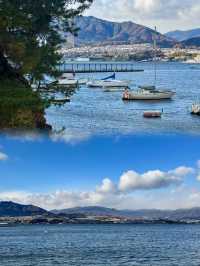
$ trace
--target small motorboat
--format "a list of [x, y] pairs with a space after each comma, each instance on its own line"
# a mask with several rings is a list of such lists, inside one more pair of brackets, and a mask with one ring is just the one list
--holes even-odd
[[84, 78], [80, 78], [79, 80], [78, 78], [78, 85], [84, 85], [88, 83], [88, 79]]
[[72, 101], [70, 99], [70, 97], [65, 97], [67, 98], [61, 98], [51, 99], [50, 102], [54, 104], [63, 104], [67, 102], [68, 102]]
[[125, 90], [125, 92], [123, 94], [122, 99], [126, 101], [133, 100], [164, 100], [171, 99], [175, 94], [175, 92], [167, 90], [159, 90], [154, 86], [144, 86], [137, 90], [133, 91]]
[[200, 104], [192, 104], [191, 113], [191, 114], [200, 116]]
[[105, 88], [109, 87], [109, 88], [113, 87], [117, 88], [122, 87], [128, 87], [130, 85], [130, 81], [126, 80], [116, 80], [115, 77], [115, 72], [113, 75], [100, 80], [93, 80], [88, 82], [87, 85], [89, 87], [93, 87], [93, 88], [97, 87], [101, 88]]
[[58, 79], [57, 84], [57, 85], [62, 86], [74, 86], [74, 87], [78, 86], [78, 80], [76, 79], [75, 78], [73, 74], [69, 73], [65, 73]]
[[163, 111], [155, 110], [150, 110], [148, 111], [144, 111], [143, 116], [143, 117], [148, 118], [161, 118]]
[[121, 92], [126, 90], [127, 89], [129, 88], [125, 87], [103, 87], [105, 93], [106, 92]]

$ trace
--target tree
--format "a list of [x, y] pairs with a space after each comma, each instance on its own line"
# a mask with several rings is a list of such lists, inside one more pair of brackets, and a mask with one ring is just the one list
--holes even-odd
[[81, 14], [84, 10], [90, 6], [93, 0], [0, 0], [0, 77], [10, 77], [18, 80], [25, 81], [24, 76], [28, 76], [30, 81], [39, 81], [43, 79], [45, 75], [56, 76], [57, 74], [56, 67], [62, 56], [57, 52], [63, 42], [62, 32], [68, 32], [75, 33], [77, 29], [73, 23], [73, 18]]

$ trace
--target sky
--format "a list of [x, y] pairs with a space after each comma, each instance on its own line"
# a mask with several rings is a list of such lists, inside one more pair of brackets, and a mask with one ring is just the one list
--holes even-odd
[[90, 9], [86, 11], [85, 15], [90, 15], [109, 20], [114, 21], [132, 21], [152, 28], [156, 25], [159, 31], [163, 33], [177, 29], [182, 30], [191, 29], [200, 27], [199, 17], [200, 9], [200, 0], [135, 0], [94, 0], [94, 2]]
[[82, 206], [103, 206], [121, 209], [138, 209], [142, 208], [173, 209], [199, 206], [200, 198], [200, 140], [199, 136], [136, 135], [129, 136], [94, 137], [77, 142], [71, 142], [43, 137], [22, 138], [6, 136], [0, 136], [0, 200], [10, 200], [25, 204], [33, 204], [50, 210]]

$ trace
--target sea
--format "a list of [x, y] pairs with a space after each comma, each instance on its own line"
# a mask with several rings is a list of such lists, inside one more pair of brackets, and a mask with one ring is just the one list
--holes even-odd
[[173, 266], [196, 266], [200, 265], [200, 225], [161, 225], [157, 224], [153, 225], [118, 225], [116, 224], [112, 225], [33, 225], [10, 227], [0, 227], [0, 266], [54, 266], [58, 265], [75, 266], [139, 266], [143, 265], [148, 266]]
[[[180, 133], [195, 134], [200, 134], [200, 118], [190, 114], [191, 106], [193, 102], [200, 102], [200, 65], [187, 64], [174, 62], [161, 62], [157, 64], [157, 88], [174, 90], [176, 94], [173, 100], [161, 101], [140, 101], [126, 102], [122, 101], [122, 92], [104, 92], [103, 89], [91, 89], [84, 85], [75, 91], [71, 97], [71, 102], [67, 103], [62, 106], [52, 106], [46, 110], [46, 118], [48, 123], [52, 125], [54, 130], [57, 131], [64, 129], [66, 136], [80, 136], [86, 137], [92, 135], [127, 134], [147, 133], [166, 134]], [[144, 72], [124, 73], [116, 73], [116, 79], [124, 79], [131, 80], [131, 88], [134, 89], [141, 85], [154, 85], [154, 64], [151, 62], [144, 63], [135, 63], [135, 69], [144, 69]], [[163, 115], [161, 119], [151, 119], [143, 118], [143, 112], [146, 110], [163, 110]], [[76, 78], [100, 79], [110, 75], [112, 73], [94, 73], [90, 74], [78, 74]]]

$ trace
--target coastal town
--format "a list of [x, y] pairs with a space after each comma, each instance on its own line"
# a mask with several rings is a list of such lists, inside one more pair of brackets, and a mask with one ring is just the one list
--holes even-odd
[[[131, 60], [136, 61], [152, 61], [154, 56], [154, 48], [152, 44], [148, 44], [144, 43], [145, 44], [125, 44], [101, 45], [103, 46], [98, 45], [74, 47], [70, 47], [66, 45], [61, 48], [60, 53], [64, 55], [65, 60], [72, 60], [77, 59], [81, 61], [85, 61], [89, 60], [94, 61], [100, 60], [98, 61], [111, 60], [120, 61], [122, 60], [127, 61]], [[177, 46], [170, 48], [157, 48], [157, 60], [166, 62], [169, 61], [181, 62], [190, 63], [200, 63], [200, 48], [194, 47], [186, 48]]]

